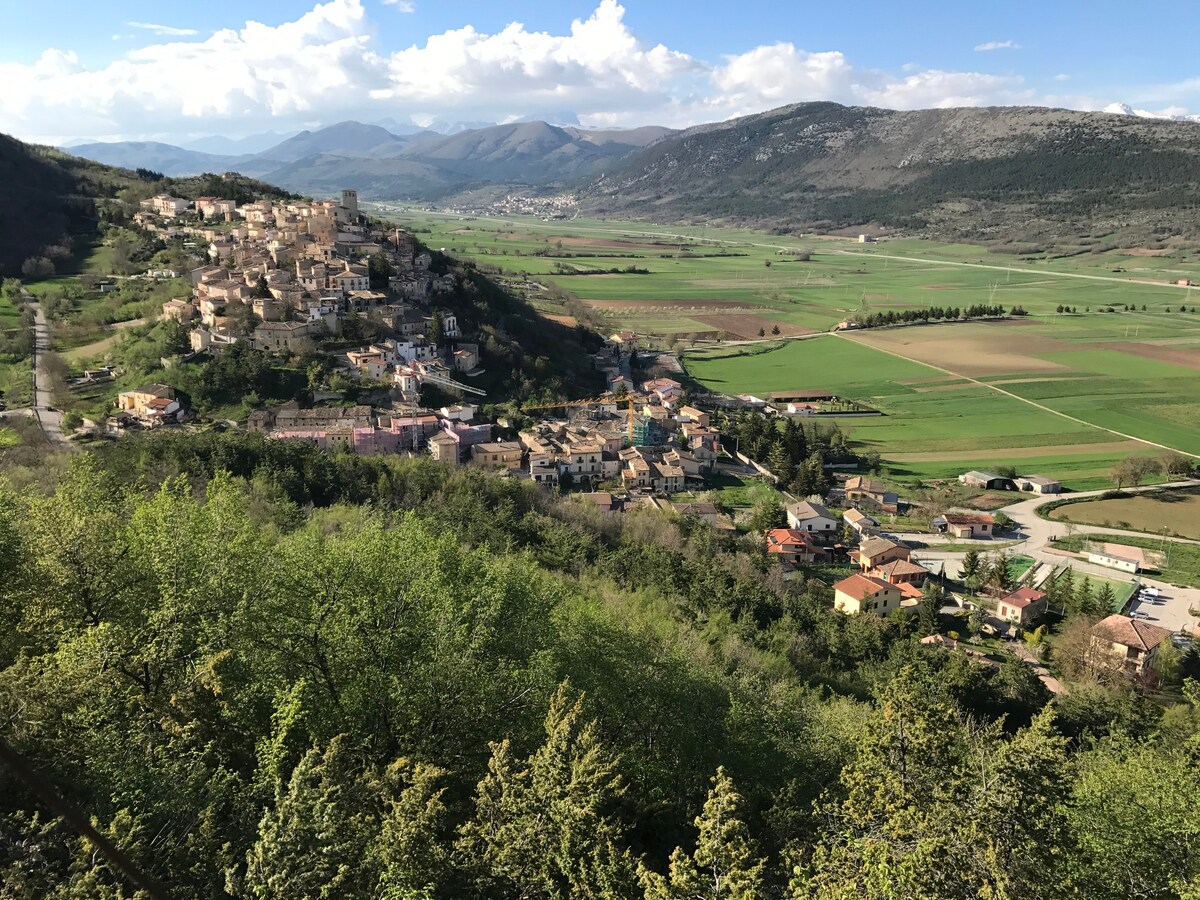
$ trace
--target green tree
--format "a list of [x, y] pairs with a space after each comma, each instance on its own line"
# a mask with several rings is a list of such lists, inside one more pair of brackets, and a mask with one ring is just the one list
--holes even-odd
[[615, 761], [605, 752], [598, 739], [594, 722], [583, 720], [583, 695], [571, 700], [571, 689], [565, 681], [553, 695], [545, 723], [546, 743], [521, 764], [513, 759], [508, 740], [493, 744], [488, 774], [477, 786], [475, 818], [464, 826], [458, 844], [460, 853], [477, 862], [476, 880], [486, 894], [536, 898], [629, 897], [636, 881], [636, 866], [623, 845], [622, 828], [609, 812], [626, 791]]
[[773, 497], [763, 499], [757, 502], [748, 523], [750, 530], [757, 533], [762, 533], [772, 529], [785, 527], [787, 523], [787, 514], [781, 502]]
[[763, 896], [765, 860], [758, 857], [741, 813], [742, 801], [724, 767], [719, 767], [715, 776], [701, 815], [694, 820], [699, 833], [695, 851], [690, 856], [679, 846], [671, 854], [669, 872], [666, 878], [642, 866], [641, 877], [647, 900], [755, 900]]
[[978, 578], [981, 573], [981, 558], [979, 552], [972, 548], [965, 553], [960, 567], [960, 577], [964, 583]]
[[314, 900], [322, 898], [369, 896], [379, 877], [369, 858], [370, 846], [379, 826], [377, 803], [364, 778], [360, 762], [341, 735], [330, 742], [324, 751], [314, 748], [301, 759], [286, 784], [279, 783], [273, 807], [267, 811], [259, 825], [258, 838], [246, 857], [245, 891], [251, 896], [265, 900], [287, 897]]
[[450, 855], [449, 813], [444, 800], [446, 790], [442, 783], [448, 773], [436, 767], [401, 759], [389, 766], [382, 779], [385, 798], [381, 829], [372, 854], [380, 874], [381, 900], [407, 900], [446, 882], [450, 871]]

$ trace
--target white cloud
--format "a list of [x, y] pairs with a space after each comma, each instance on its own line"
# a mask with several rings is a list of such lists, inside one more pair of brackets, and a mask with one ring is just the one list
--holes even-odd
[[186, 36], [193, 36], [199, 33], [195, 29], [185, 28], [181, 28], [159, 24], [129, 21], [124, 23], [126, 26], [143, 30], [149, 31], [159, 36], [179, 37]]
[[1055, 75], [1053, 79], [1057, 82], [1065, 82], [1070, 80], [1071, 76], [1069, 74], [1061, 73]]
[[392, 6], [396, 8], [398, 12], [405, 13], [414, 13], [416, 7], [413, 0], [383, 0], [384, 5]]
[[1022, 45], [1012, 40], [1005, 40], [1003, 41], [992, 41], [979, 44], [974, 47], [974, 50], [978, 52], [984, 52], [1005, 49], [1020, 49]]
[[[1017, 74], [951, 71], [908, 63], [897, 73], [863, 67], [838, 50], [809, 51], [787, 42], [764, 45], [711, 62], [662, 45], [648, 45], [629, 29], [618, 0], [598, 0], [591, 15], [574, 20], [564, 34], [532, 30], [517, 21], [489, 35], [469, 25], [436, 34], [405, 48], [382, 48], [362, 0], [325, 0], [294, 20], [274, 25], [251, 21], [187, 41], [182, 33], [126, 53], [105, 66], [86, 68], [70, 50], [48, 49], [34, 64], [0, 63], [0, 130], [34, 140], [150, 138], [170, 141], [178, 134], [216, 133], [237, 134], [310, 127], [346, 119], [509, 121], [520, 117], [576, 115], [585, 126], [612, 126], [654, 123], [682, 126], [747, 114], [788, 103], [817, 100], [901, 108], [1026, 103], [1098, 108], [1106, 101], [1043, 95]], [[1156, 107], [1187, 102], [1178, 84], [1160, 92]], [[388, 7], [400, 9], [412, 4], [398, 0]]]

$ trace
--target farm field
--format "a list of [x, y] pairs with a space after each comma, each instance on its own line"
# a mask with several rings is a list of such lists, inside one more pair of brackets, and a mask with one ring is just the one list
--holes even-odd
[[[966, 468], [990, 468], [1010, 464], [1022, 471], [1062, 479], [1073, 490], [1106, 487], [1113, 464], [1129, 454], [1161, 452], [1088, 423], [1068, 419], [982, 384], [934, 369], [923, 363], [883, 353], [859, 339], [831, 335], [746, 348], [725, 348], [692, 352], [684, 357], [689, 374], [707, 388], [732, 394], [797, 389], [824, 389], [880, 409], [884, 416], [834, 419], [859, 446], [879, 451], [892, 477], [904, 481], [954, 478]], [[1182, 426], [1196, 452], [1200, 452], [1200, 420], [1190, 428]], [[906, 331], [938, 331], [936, 327]]]
[[[392, 220], [414, 230], [429, 246], [513, 273], [526, 273], [533, 283], [569, 292], [608, 329], [636, 331], [667, 342], [715, 339], [756, 339], [763, 324], [824, 331], [852, 313], [941, 305], [962, 307], [990, 301], [1023, 306], [1034, 315], [1052, 317], [1060, 305], [1079, 309], [1076, 317], [1059, 317], [1064, 337], [1074, 331], [1089, 335], [1181, 338], [1174, 321], [1180, 305], [1200, 307], [1200, 295], [1172, 284], [1179, 279], [1200, 280], [1200, 260], [1193, 251], [1113, 250], [1054, 259], [1029, 259], [969, 245], [898, 239], [866, 245], [842, 238], [782, 236], [731, 228], [585, 220], [543, 221], [529, 217], [472, 217], [381, 207]], [[561, 303], [534, 286], [529, 298], [552, 314]], [[1097, 312], [1110, 306], [1146, 306], [1145, 314]], [[1191, 336], [1200, 347], [1200, 315], [1191, 320]], [[801, 261], [791, 251], [811, 252], [811, 260]]]
[[1165, 530], [1168, 535], [1200, 540], [1200, 490], [1173, 490], [1160, 493], [1136, 494], [1118, 498], [1087, 500], [1058, 507], [1048, 512], [1048, 518], [1059, 521], [1160, 534]]

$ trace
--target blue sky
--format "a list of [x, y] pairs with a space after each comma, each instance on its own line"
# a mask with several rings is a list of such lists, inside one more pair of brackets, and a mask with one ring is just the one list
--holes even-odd
[[1192, 46], [1200, 23], [1200, 3], [1168, 1], [1146, 6], [1144, 17], [1115, 2], [899, 3], [862, 0], [854, 5], [747, 0], [734, 4], [697, 0], [560, 0], [552, 3], [529, 0], [327, 0], [323, 2], [212, 0], [191, 5], [142, 0], [41, 0], [34, 15], [8, 18], [0, 38], [0, 131], [41, 141], [140, 138], [182, 141], [215, 132], [233, 136], [317, 126], [348, 118], [423, 124], [431, 120], [503, 121], [536, 115], [598, 127], [655, 123], [682, 126], [761, 110], [791, 102], [822, 99], [899, 108], [1024, 103], [1098, 110], [1122, 102], [1144, 114], [1200, 114], [1200, 56]]

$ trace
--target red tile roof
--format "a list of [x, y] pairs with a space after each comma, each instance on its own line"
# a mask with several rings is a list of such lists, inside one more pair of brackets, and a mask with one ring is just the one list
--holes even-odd
[[1117, 614], [1113, 614], [1094, 625], [1091, 630], [1092, 635], [1108, 640], [1114, 643], [1144, 651], [1148, 651], [1157, 646], [1165, 637], [1169, 637], [1172, 632], [1158, 626]]
[[884, 591], [897, 589], [896, 587], [883, 580], [870, 576], [858, 574], [854, 574], [834, 584], [834, 590], [861, 602], [864, 598], [874, 596]]
[[994, 524], [994, 517], [986, 513], [954, 512], [945, 513], [943, 517], [948, 524], [961, 525]]
[[1034, 588], [1026, 586], [1022, 586], [1017, 590], [1002, 598], [1000, 602], [1016, 608], [1024, 608], [1031, 604], [1045, 599], [1047, 595], [1043, 592]]

